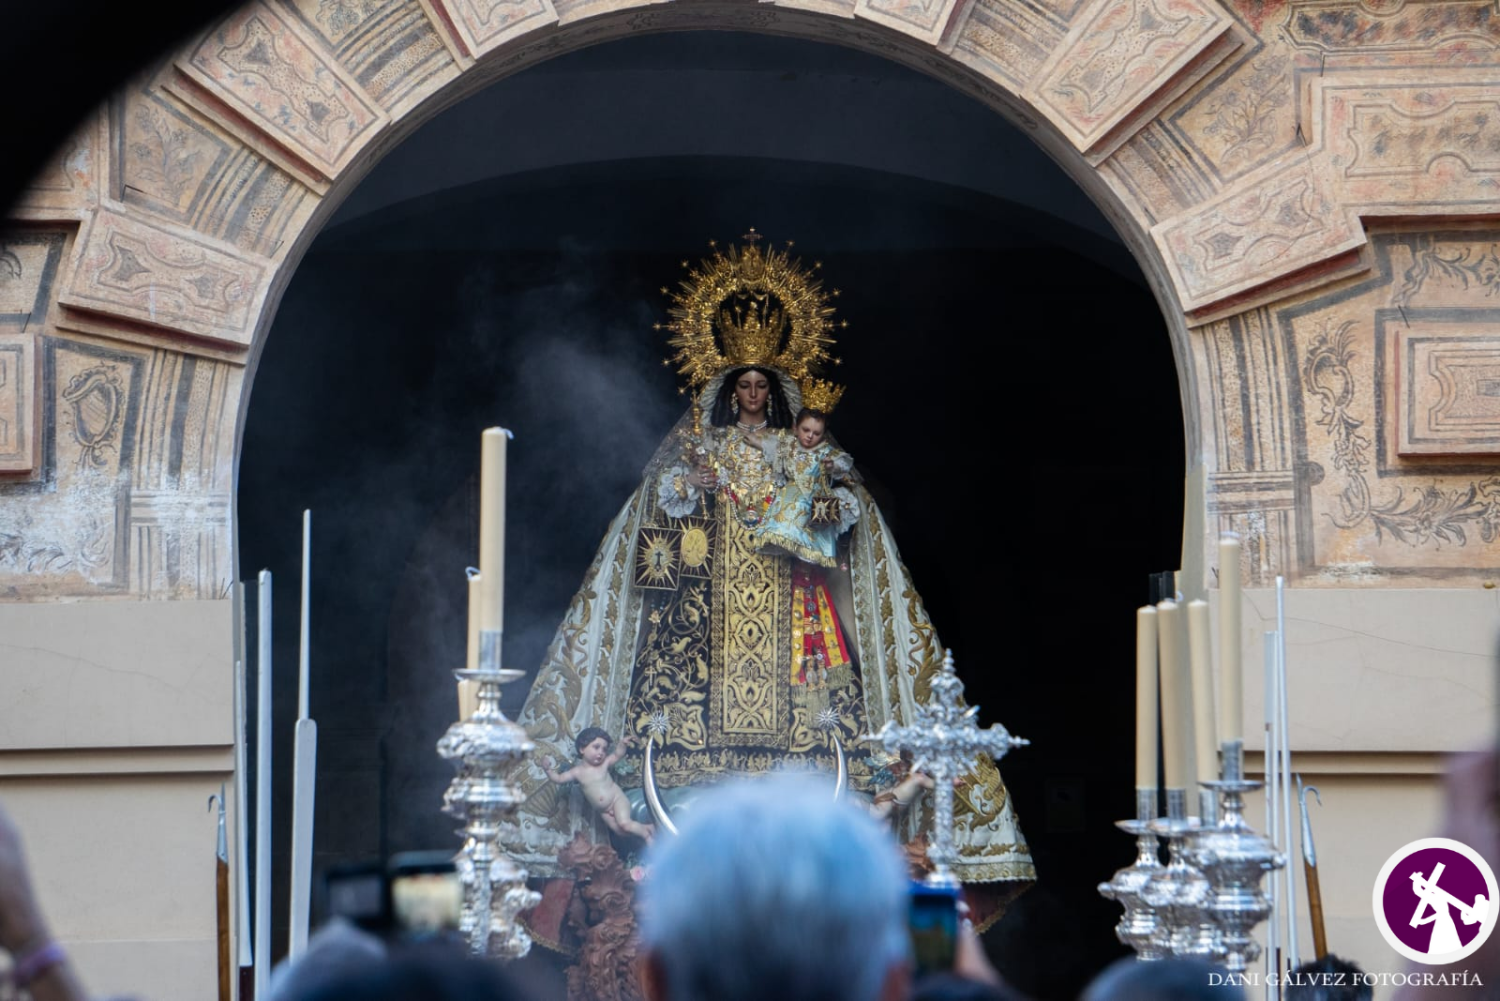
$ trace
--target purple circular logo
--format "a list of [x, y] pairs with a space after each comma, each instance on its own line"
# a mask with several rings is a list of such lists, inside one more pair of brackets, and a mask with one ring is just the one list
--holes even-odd
[[1372, 901], [1377, 925], [1389, 944], [1408, 959], [1427, 964], [1448, 964], [1471, 955], [1488, 937], [1497, 922], [1497, 884], [1492, 870], [1482, 857], [1466, 845], [1449, 839], [1431, 838], [1410, 843], [1389, 857], [1376, 882]]

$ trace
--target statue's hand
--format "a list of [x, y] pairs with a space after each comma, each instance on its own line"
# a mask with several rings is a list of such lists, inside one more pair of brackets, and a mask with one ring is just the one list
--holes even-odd
[[703, 490], [712, 491], [717, 489], [717, 475], [711, 470], [694, 470], [686, 476], [689, 483]]

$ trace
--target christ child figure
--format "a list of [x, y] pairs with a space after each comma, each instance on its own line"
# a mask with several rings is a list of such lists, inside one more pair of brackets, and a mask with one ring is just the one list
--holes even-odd
[[655, 833], [654, 825], [641, 824], [632, 818], [628, 798], [610, 774], [610, 768], [624, 756], [626, 747], [634, 741], [631, 736], [624, 736], [612, 752], [610, 734], [598, 727], [587, 727], [574, 739], [580, 760], [561, 774], [555, 770], [556, 762], [551, 756], [541, 759], [547, 775], [552, 782], [561, 784], [577, 780], [587, 800], [612, 832], [637, 836], [651, 844]]
[[826, 568], [838, 567], [838, 537], [858, 519], [858, 502], [849, 490], [838, 491], [839, 514], [837, 522], [825, 523], [815, 518], [815, 502], [834, 496], [833, 480], [847, 477], [853, 466], [853, 458], [827, 440], [827, 416], [825, 412], [804, 407], [798, 414], [790, 436], [777, 438], [775, 464], [783, 481], [754, 535], [762, 551], [784, 552], [804, 562]]

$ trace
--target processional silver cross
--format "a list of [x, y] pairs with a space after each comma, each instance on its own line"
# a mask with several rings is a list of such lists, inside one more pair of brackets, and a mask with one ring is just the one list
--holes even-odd
[[951, 649], [946, 650], [941, 669], [931, 682], [931, 696], [927, 705], [915, 707], [911, 723], [898, 727], [888, 720], [879, 731], [865, 738], [882, 746], [887, 753], [911, 752], [911, 769], [928, 775], [934, 782], [935, 813], [932, 842], [927, 854], [934, 868], [925, 880], [929, 885], [955, 887], [960, 884], [950, 867], [959, 860], [954, 844], [953, 781], [971, 772], [977, 755], [984, 754], [998, 762], [1012, 748], [1029, 744], [1028, 740], [1011, 735], [1002, 724], [982, 729], [977, 724], [978, 705], [965, 708], [962, 704], [963, 683], [956, 677]]

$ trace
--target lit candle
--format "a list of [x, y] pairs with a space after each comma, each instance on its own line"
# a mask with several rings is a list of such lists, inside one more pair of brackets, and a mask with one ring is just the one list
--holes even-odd
[[1241, 543], [1237, 537], [1225, 536], [1219, 542], [1220, 624], [1220, 739], [1224, 741], [1239, 741], [1243, 739], [1243, 676], [1240, 647], [1242, 606], [1241, 601]]
[[1136, 788], [1154, 790], [1157, 786], [1158, 746], [1158, 703], [1157, 612], [1154, 607], [1146, 606], [1137, 611], [1136, 694]]
[[1158, 604], [1158, 635], [1160, 652], [1162, 736], [1166, 788], [1171, 789], [1187, 789], [1193, 777], [1192, 744], [1191, 686], [1187, 661], [1182, 648], [1182, 610], [1174, 601], [1164, 601]]
[[1212, 671], [1210, 613], [1207, 601], [1199, 599], [1188, 602], [1187, 617], [1192, 684], [1197, 782], [1214, 781], [1218, 779], [1217, 746], [1215, 739], [1214, 701]]
[[505, 489], [507, 444], [512, 434], [503, 428], [489, 428], [482, 433], [482, 447], [480, 507], [479, 560], [482, 590], [479, 629], [499, 631], [503, 629], [503, 591], [505, 532]]

